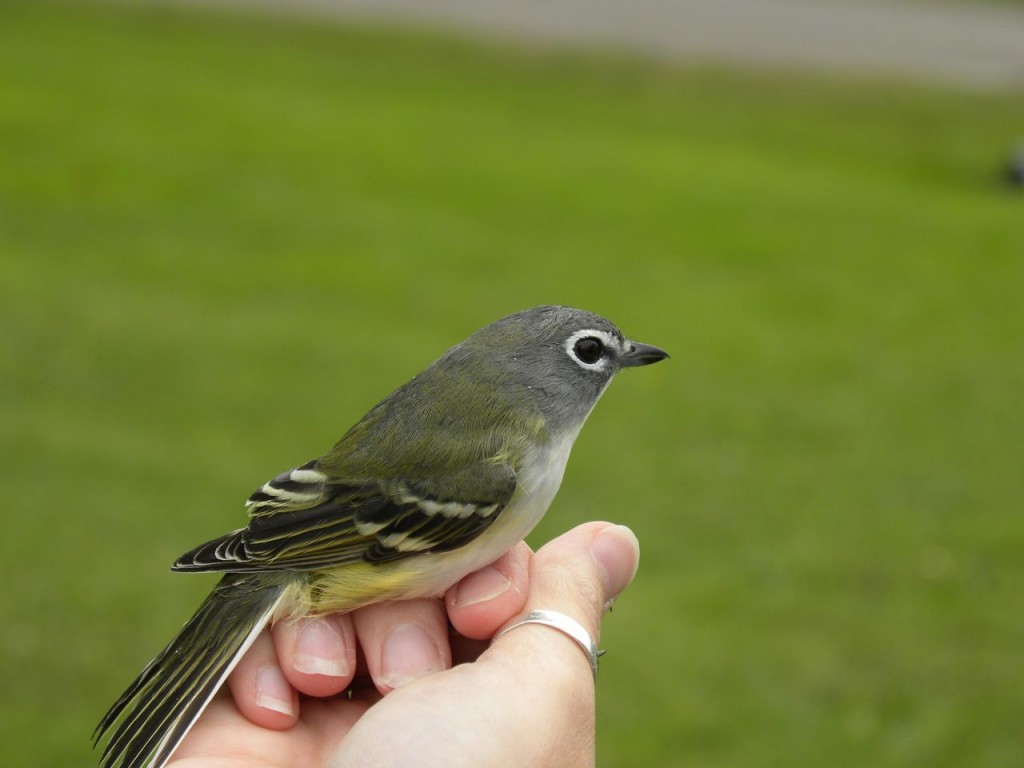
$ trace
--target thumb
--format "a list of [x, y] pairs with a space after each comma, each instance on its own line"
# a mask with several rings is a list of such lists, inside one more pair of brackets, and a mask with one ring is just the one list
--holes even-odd
[[601, 619], [611, 603], [632, 581], [639, 563], [639, 546], [635, 535], [626, 527], [603, 522], [595, 522], [582, 525], [555, 539], [538, 550], [530, 561], [529, 590], [524, 611], [505, 626], [515, 628], [495, 640], [491, 649], [515, 657], [525, 654], [533, 660], [546, 659], [563, 673], [570, 669], [590, 677], [589, 659], [573, 639], [550, 627], [534, 624], [514, 625], [532, 610], [558, 611], [575, 620], [589, 632], [595, 643], [599, 641]]

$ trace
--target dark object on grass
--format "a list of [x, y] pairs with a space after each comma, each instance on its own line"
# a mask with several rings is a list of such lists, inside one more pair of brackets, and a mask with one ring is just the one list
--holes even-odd
[[1018, 189], [1024, 189], [1024, 142], [1020, 142], [1011, 154], [1006, 166], [1006, 180], [1009, 186]]

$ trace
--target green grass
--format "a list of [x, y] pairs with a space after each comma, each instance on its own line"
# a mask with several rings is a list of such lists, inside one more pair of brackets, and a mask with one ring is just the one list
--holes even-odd
[[1020, 94], [973, 94], [882, 83], [674, 68], [617, 58], [487, 48], [419, 33], [170, 12], [7, 3], [0, 10], [0, 470], [5, 499], [0, 765], [90, 765], [89, 731], [111, 700], [189, 614], [211, 582], [167, 573], [169, 561], [199, 541], [241, 524], [243, 497], [271, 475], [320, 453], [371, 404], [465, 334], [506, 312], [546, 301], [579, 305], [608, 315], [634, 336], [670, 349], [673, 361], [616, 382], [581, 437], [560, 495], [534, 543], [590, 518], [629, 523], [644, 546], [640, 576], [605, 623], [607, 655], [598, 689], [601, 766], [1008, 766], [1024, 752], [1024, 515], [1024, 308], [1024, 198], [999, 187], [997, 166], [1024, 128]]

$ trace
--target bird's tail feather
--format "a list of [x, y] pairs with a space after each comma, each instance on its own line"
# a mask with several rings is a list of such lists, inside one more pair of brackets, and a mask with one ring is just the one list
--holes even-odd
[[94, 736], [97, 743], [109, 731], [113, 730], [100, 759], [100, 768], [140, 768], [144, 765], [157, 768], [164, 765], [241, 657], [271, 619], [285, 594], [287, 582], [281, 575], [251, 574], [226, 574], [175, 638], [139, 675], [109, 710], [97, 727]]

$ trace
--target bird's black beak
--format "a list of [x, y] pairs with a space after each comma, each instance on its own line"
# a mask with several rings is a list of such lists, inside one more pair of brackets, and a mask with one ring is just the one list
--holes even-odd
[[655, 346], [636, 342], [627, 342], [625, 352], [620, 356], [619, 361], [620, 367], [634, 367], [647, 365], [658, 362], [669, 357], [667, 352]]

